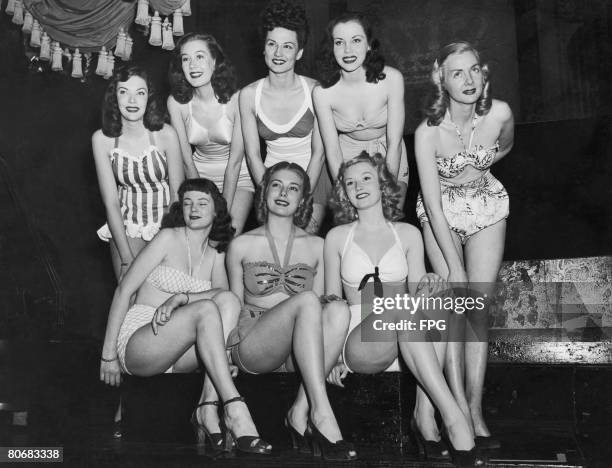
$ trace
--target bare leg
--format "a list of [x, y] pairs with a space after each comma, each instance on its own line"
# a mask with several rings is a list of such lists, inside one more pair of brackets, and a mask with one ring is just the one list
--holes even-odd
[[236, 235], [239, 235], [243, 230], [251, 208], [254, 194], [250, 191], [237, 188], [233, 201], [230, 213], [232, 219], [232, 223], [236, 230]]
[[305, 388], [310, 404], [310, 416], [313, 422], [330, 441], [342, 440], [342, 437], [326, 394], [323, 345], [322, 314], [318, 297], [310, 290], [288, 298], [263, 314], [245, 338], [238, 344], [238, 350], [242, 363], [247, 370], [258, 373], [269, 372], [277, 368], [286, 361], [292, 351], [297, 365], [301, 372]]
[[[350, 319], [350, 314], [347, 303], [341, 301], [325, 304], [322, 311], [323, 327], [323, 338], [325, 369], [325, 375], [326, 377], [337, 362], [339, 356], [347, 333]], [[288, 419], [290, 424], [302, 435], [306, 428], [309, 406], [305, 389], [303, 384], [300, 385], [296, 399], [293, 404], [288, 413]], [[292, 370], [293, 363], [287, 362], [287, 368]]]
[[[151, 326], [146, 325], [137, 330], [128, 342], [126, 352], [126, 364], [131, 373], [142, 376], [149, 376], [163, 372], [184, 355], [195, 344], [196, 350], [223, 401], [239, 396], [229, 371], [223, 335], [223, 328], [217, 307], [212, 300], [201, 300], [177, 309], [167, 323], [158, 329], [158, 334], [154, 335]], [[250, 416], [248, 409], [245, 404], [233, 404], [226, 407], [227, 423], [229, 428], [235, 436], [256, 435], [257, 431]]]
[[[481, 311], [472, 310], [468, 318], [469, 326], [473, 328], [474, 336], [466, 338], [465, 351], [466, 373], [466, 394], [475, 435], [480, 436], [486, 436], [490, 435], [482, 414], [482, 399], [488, 352], [488, 307]], [[495, 285], [503, 256], [505, 237], [506, 221], [503, 220], [477, 233], [468, 240], [465, 251], [467, 273], [470, 287], [491, 298], [495, 293]]]

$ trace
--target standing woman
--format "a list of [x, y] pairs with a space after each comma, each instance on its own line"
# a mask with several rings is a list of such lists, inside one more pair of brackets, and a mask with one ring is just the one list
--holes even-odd
[[[311, 187], [315, 187], [312, 219], [307, 229], [311, 233], [317, 232], [323, 219], [325, 206], [331, 190], [331, 184], [324, 163], [323, 148], [310, 95], [316, 82], [312, 79], [295, 73], [296, 62], [301, 59], [308, 34], [308, 24], [303, 7], [282, 0], [271, 3], [261, 14], [261, 32], [265, 39], [263, 53], [268, 70], [268, 75], [242, 89], [240, 95], [240, 108], [247, 159], [255, 182], [259, 184], [266, 168], [282, 161], [297, 163], [308, 173]], [[266, 141], [266, 160], [262, 160], [260, 138]]]
[[92, 145], [99, 185], [106, 211], [107, 223], [97, 231], [101, 240], [110, 241], [111, 257], [117, 280], [123, 276], [138, 253], [159, 230], [162, 218], [172, 200], [176, 200], [178, 187], [184, 177], [180, 157], [180, 152], [176, 133], [172, 127], [164, 123], [164, 111], [147, 72], [138, 66], [133, 65], [116, 72], [105, 93], [102, 112], [102, 127], [92, 135]]
[[[434, 271], [452, 283], [462, 284], [469, 283], [472, 289], [491, 297], [503, 256], [507, 215], [509, 211], [508, 194], [502, 185], [490, 172], [489, 167], [507, 154], [513, 146], [514, 131], [513, 115], [506, 102], [491, 99], [487, 68], [482, 64], [477, 50], [467, 42], [457, 42], [446, 45], [440, 51], [432, 69], [432, 78], [436, 91], [435, 99], [415, 134], [415, 151], [422, 191], [417, 202], [417, 214], [422, 225], [427, 253]], [[446, 374], [456, 399], [472, 426], [477, 443], [482, 447], [495, 448], [500, 443], [492, 438], [482, 415], [482, 397], [488, 350], [488, 307], [481, 312], [470, 311], [467, 318], [471, 327], [465, 328], [465, 335], [448, 344], [446, 359]], [[465, 327], [465, 316], [461, 316], [457, 327]]]
[[310, 438], [316, 455], [319, 449], [326, 460], [355, 460], [357, 455], [352, 445], [343, 440], [326, 392], [325, 379], [339, 356], [349, 322], [349, 311], [345, 303], [338, 298], [330, 298], [323, 307], [318, 297], [323, 294], [323, 239], [304, 231], [312, 212], [312, 199], [308, 175], [296, 163], [280, 162], [265, 171], [255, 197], [255, 203], [258, 220], [264, 225], [235, 239], [230, 245], [227, 262], [231, 290], [243, 301], [244, 306], [239, 319], [237, 328], [232, 331], [228, 339], [233, 361], [242, 371], [253, 374], [299, 370], [303, 381], [296, 398], [287, 415], [285, 423], [296, 448], [307, 450], [306, 438]]
[[[400, 324], [408, 316], [417, 323], [422, 311], [403, 309], [386, 310], [383, 314], [362, 312], [362, 300], [369, 295], [363, 290], [367, 283], [372, 283], [377, 296], [387, 298], [409, 294], [415, 297], [432, 295], [445, 288], [444, 282], [435, 274], [426, 275], [423, 254], [423, 243], [418, 229], [410, 224], [395, 222], [403, 215], [399, 208], [399, 188], [380, 154], [371, 156], [365, 152], [341, 165], [334, 192], [333, 206], [335, 219], [339, 225], [330, 231], [325, 240], [325, 274], [326, 294], [340, 295], [344, 292], [351, 309], [351, 322], [342, 353], [342, 364], [335, 367], [328, 380], [338, 385], [348, 371], [369, 374], [385, 371], [398, 357], [402, 357], [421, 386], [435, 403], [441, 414], [455, 465], [463, 467], [473, 467], [485, 464], [477, 456], [469, 425], [446, 383], [434, 345], [418, 331], [392, 328], [386, 332], [377, 322]], [[430, 460], [449, 459], [449, 453], [437, 429], [433, 412], [422, 411], [417, 400], [410, 426], [418, 442], [419, 450]]]
[[404, 103], [404, 78], [397, 69], [387, 66], [379, 50], [379, 41], [374, 38], [372, 29], [366, 17], [356, 13], [347, 13], [332, 20], [327, 27], [321, 62], [321, 86], [314, 89], [313, 98], [328, 163], [333, 178], [336, 178], [341, 164], [365, 151], [370, 154], [379, 153], [386, 157], [386, 162], [392, 175], [398, 180], [401, 189], [400, 210], [403, 206], [408, 184], [408, 165], [406, 149], [403, 139], [405, 114]]
[[[188, 177], [205, 177], [215, 182], [227, 202], [237, 233], [242, 231], [252, 204], [254, 188], [245, 161], [234, 70], [215, 38], [207, 34], [189, 33], [179, 41], [171, 59], [169, 71], [171, 94], [168, 98], [168, 108], [172, 123], [178, 134], [185, 169]], [[191, 144], [196, 148], [192, 155]]]

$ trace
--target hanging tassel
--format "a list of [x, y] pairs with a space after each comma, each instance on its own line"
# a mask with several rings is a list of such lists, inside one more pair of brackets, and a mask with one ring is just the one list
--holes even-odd
[[182, 5], [181, 9], [183, 16], [191, 16], [192, 13], [191, 10], [190, 0], [186, 0], [184, 4]]
[[158, 12], [156, 10], [151, 22], [151, 31], [149, 40], [149, 44], [155, 46], [162, 46], [162, 36], [161, 19]]
[[33, 23], [30, 41], [30, 46], [33, 47], [40, 47], [41, 43], [41, 28], [39, 22], [36, 20], [34, 20]]
[[103, 76], [106, 74], [107, 64], [107, 53], [106, 49], [103, 45], [99, 53], [97, 67], [95, 73], [98, 75]]
[[108, 54], [107, 61], [107, 67], [105, 75], [104, 73], [104, 78], [108, 80], [109, 79], [113, 76], [114, 68], [115, 58], [113, 54]]
[[145, 26], [149, 23], [150, 19], [149, 14], [149, 4], [148, 0], [138, 0], [137, 13], [136, 20], [135, 18], [135, 23], [141, 25]]
[[13, 19], [12, 18], [12, 23], [18, 25], [22, 25], [24, 22], [24, 16], [23, 2], [19, 0], [17, 0], [15, 3]]
[[124, 28], [120, 28], [117, 39], [115, 48], [114, 55], [122, 58], [125, 52], [126, 38], [126, 34], [123, 29]]
[[62, 62], [62, 50], [59, 42], [52, 42], [52, 58], [51, 71], [63, 71]]
[[22, 31], [25, 33], [31, 33], [33, 24], [33, 18], [32, 14], [28, 11], [26, 10], [24, 17], [24, 23], [23, 21]]
[[174, 11], [173, 16], [173, 24], [172, 22], [173, 30], [173, 35], [176, 36], [180, 36], [184, 35], [183, 18], [183, 17], [182, 13], [180, 9], [178, 9]]
[[8, 0], [8, 1], [5, 12], [10, 15], [13, 15], [14, 13], [16, 0]]
[[172, 26], [167, 17], [164, 21], [162, 29], [163, 33], [163, 39], [162, 48], [165, 50], [173, 50], [175, 47], [172, 31]]
[[72, 71], [71, 76], [75, 78], [81, 78], [83, 77], [82, 66], [82, 56], [78, 48], [76, 48], [72, 58], [73, 62]]
[[39, 58], [44, 61], [48, 61], [51, 59], [50, 48], [50, 39], [46, 32], [43, 32], [42, 37], [40, 50], [40, 54]]
[[124, 55], [123, 55], [121, 60], [126, 61], [130, 60], [131, 55], [132, 51], [133, 41], [131, 37], [127, 35], [125, 44]]

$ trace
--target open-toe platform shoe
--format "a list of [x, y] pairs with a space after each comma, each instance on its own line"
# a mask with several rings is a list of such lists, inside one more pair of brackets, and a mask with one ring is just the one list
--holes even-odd
[[306, 433], [310, 440], [312, 448], [312, 452], [315, 457], [321, 457], [327, 461], [349, 461], [356, 460], [358, 457], [353, 444], [343, 440], [332, 442], [323, 435], [313, 423], [309, 419]]
[[194, 429], [197, 445], [201, 447], [205, 447], [207, 439], [213, 451], [219, 451], [223, 449], [223, 445], [224, 437], [222, 432], [211, 433], [204, 425], [199, 423], [197, 417], [197, 412], [198, 408], [208, 405], [219, 406], [219, 401], [206, 401], [199, 404], [194, 410], [191, 416], [190, 421]]
[[428, 440], [425, 439], [419, 430], [414, 417], [410, 420], [410, 429], [413, 440], [418, 450], [419, 456], [420, 459], [433, 461], [450, 460], [450, 453], [446, 444], [442, 438], [438, 441]]
[[456, 450], [452, 444], [445, 428], [442, 434], [444, 439], [445, 439], [451, 454], [451, 459], [454, 465], [458, 468], [480, 468], [486, 466], [487, 458], [476, 446], [469, 450]]
[[[246, 454], [257, 454], [266, 455], [271, 453], [272, 447], [269, 443], [262, 439], [257, 435], [248, 435], [237, 437], [227, 428], [223, 417], [221, 420], [221, 427], [225, 434], [225, 443], [224, 447], [228, 451], [234, 448], [239, 452]], [[239, 396], [239, 397], [232, 398], [224, 402], [223, 405], [225, 407], [229, 404], [236, 402], [245, 402], [243, 397]]]
[[290, 435], [293, 449], [301, 454], [311, 454], [312, 452], [311, 448], [305, 435], [298, 432], [293, 426], [289, 420], [287, 416], [285, 419], [285, 425]]

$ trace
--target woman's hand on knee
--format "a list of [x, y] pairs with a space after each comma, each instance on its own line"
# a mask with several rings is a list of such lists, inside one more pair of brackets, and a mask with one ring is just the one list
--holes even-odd
[[158, 326], [163, 326], [169, 321], [173, 313], [177, 308], [187, 304], [189, 301], [189, 296], [183, 292], [172, 296], [157, 308], [153, 316], [151, 324], [155, 335], [158, 335]]
[[121, 382], [121, 369], [118, 360], [116, 360], [109, 362], [101, 362], [100, 371], [100, 380], [109, 385], [114, 386], [119, 386]]
[[436, 273], [426, 273], [420, 280], [417, 286], [416, 290], [416, 294], [421, 294], [428, 297], [438, 294], [449, 289], [448, 282]]
[[342, 361], [336, 364], [327, 377], [327, 382], [338, 386], [344, 388], [342, 381], [347, 376], [348, 372], [348, 368]]

